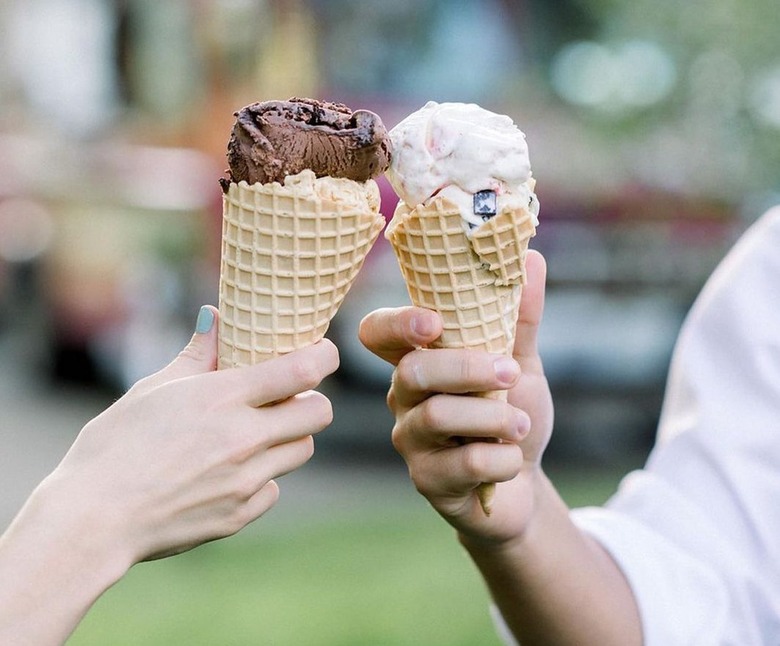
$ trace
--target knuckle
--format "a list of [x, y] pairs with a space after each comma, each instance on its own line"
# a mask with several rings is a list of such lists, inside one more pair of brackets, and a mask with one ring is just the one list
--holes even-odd
[[308, 358], [299, 357], [291, 363], [290, 371], [293, 378], [301, 391], [309, 390], [314, 388], [320, 383], [322, 376], [315, 362]]
[[419, 444], [415, 439], [415, 430], [409, 425], [409, 416], [404, 416], [396, 421], [392, 429], [390, 438], [393, 447], [407, 462], [419, 453]]
[[257, 479], [254, 474], [246, 470], [244, 470], [237, 476], [232, 489], [233, 497], [238, 503], [242, 503], [250, 499], [259, 489]]
[[424, 385], [422, 377], [422, 370], [417, 352], [410, 352], [401, 358], [394, 372], [394, 381], [400, 384], [401, 386], [411, 390], [418, 389], [422, 389]]
[[413, 465], [409, 465], [408, 470], [410, 479], [412, 482], [417, 492], [426, 498], [430, 496], [434, 490], [429, 483], [429, 479], [425, 477], [425, 473], [423, 469], [418, 469]]
[[223, 440], [223, 446], [226, 453], [226, 457], [225, 461], [229, 464], [235, 466], [239, 466], [243, 464], [253, 455], [257, 452], [259, 443], [258, 438], [256, 434], [242, 428], [234, 428]]
[[413, 479], [412, 481], [416, 491], [422, 496], [430, 500], [433, 497], [435, 490], [429, 486], [426, 482], [418, 479]]
[[226, 520], [226, 535], [234, 535], [244, 528], [254, 520], [254, 516], [250, 512], [250, 507], [246, 504], [242, 504], [237, 506], [228, 517]]
[[448, 407], [443, 405], [444, 401], [441, 397], [434, 396], [423, 401], [417, 408], [417, 413], [419, 416], [420, 422], [424, 428], [431, 429], [441, 428], [446, 423]]
[[480, 474], [484, 471], [485, 464], [483, 448], [480, 442], [465, 444], [461, 453], [461, 467], [465, 476], [470, 479], [481, 480]]
[[396, 423], [393, 428], [391, 432], [391, 441], [392, 445], [397, 452], [403, 455], [404, 451], [405, 443], [406, 445], [405, 438], [406, 434], [402, 426], [398, 423]]
[[178, 358], [183, 359], [194, 360], [199, 362], [205, 360], [207, 357], [207, 352], [205, 346], [192, 340], [178, 353]]
[[397, 398], [395, 394], [392, 385], [388, 392], [386, 398], [386, 404], [388, 408], [391, 412], [395, 413], [397, 405]]
[[457, 363], [457, 373], [460, 381], [466, 383], [471, 383], [477, 371], [475, 370], [471, 360], [475, 357], [475, 353], [464, 353], [464, 354]]

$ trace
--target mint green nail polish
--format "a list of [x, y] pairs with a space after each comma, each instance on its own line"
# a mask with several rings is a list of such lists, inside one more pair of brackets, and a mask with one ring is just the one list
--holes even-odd
[[195, 330], [196, 333], [203, 334], [210, 331], [214, 322], [215, 317], [213, 312], [208, 306], [203, 306], [200, 310], [197, 318]]

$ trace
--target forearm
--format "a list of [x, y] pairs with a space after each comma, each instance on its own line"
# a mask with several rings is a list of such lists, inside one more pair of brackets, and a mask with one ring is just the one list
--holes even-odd
[[581, 532], [570, 520], [568, 509], [546, 477], [540, 473], [538, 477], [534, 519], [521, 539], [498, 548], [461, 536], [461, 541], [480, 570], [507, 624], [523, 646], [566, 645], [630, 646], [642, 644], [640, 619], [633, 595], [622, 573], [612, 559], [597, 542]]
[[12, 646], [45, 646], [64, 643], [97, 598], [126, 572], [130, 565], [118, 559], [120, 546], [113, 544], [99, 515], [101, 510], [89, 509], [88, 505], [64, 500], [56, 489], [43, 483], [34, 493], [0, 540], [0, 643]]

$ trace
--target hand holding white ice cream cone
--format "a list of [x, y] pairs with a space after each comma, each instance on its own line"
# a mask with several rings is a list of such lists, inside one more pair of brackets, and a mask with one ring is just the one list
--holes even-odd
[[[535, 234], [538, 210], [524, 136], [508, 118], [490, 113], [474, 105], [429, 103], [390, 131], [395, 152], [387, 175], [401, 199], [386, 234], [394, 249], [413, 304], [439, 312], [443, 322], [443, 331], [432, 347], [477, 349], [511, 356], [525, 272], [525, 259], [530, 238]], [[482, 508], [489, 516], [495, 484], [485, 483], [476, 491]], [[506, 399], [506, 390], [474, 395]]]
[[[524, 261], [529, 239], [536, 232], [529, 212], [516, 213], [508, 211], [485, 223], [485, 232], [479, 228], [481, 245], [499, 258], [505, 255], [514, 258], [518, 270], [507, 281], [507, 266], [503, 264], [494, 272], [489, 261], [475, 250], [474, 234], [470, 240], [464, 232], [459, 208], [444, 198], [437, 197], [424, 206], [409, 210], [405, 204], [400, 204], [386, 234], [394, 249], [412, 301], [415, 305], [437, 311], [442, 318], [443, 332], [431, 347], [477, 349], [511, 356], [524, 278]], [[477, 490], [482, 508], [489, 514], [494, 485], [488, 483]], [[491, 398], [506, 399], [506, 390], [479, 394]], [[503, 221], [510, 222], [513, 226], [501, 226]]]

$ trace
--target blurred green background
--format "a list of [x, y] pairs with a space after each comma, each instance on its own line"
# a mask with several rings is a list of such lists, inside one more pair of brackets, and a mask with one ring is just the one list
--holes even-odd
[[[370, 485], [360, 489], [372, 498], [323, 517], [315, 512], [294, 517], [288, 508], [283, 518], [263, 519], [242, 534], [160, 563], [142, 564], [99, 601], [69, 643], [81, 646], [157, 644], [211, 644], [243, 646], [249, 644], [339, 645], [344, 646], [422, 644], [447, 646], [500, 645], [488, 614], [489, 598], [477, 573], [447, 527], [410, 490], [391, 485], [379, 489]], [[615, 484], [616, 472], [586, 473], [570, 471], [555, 477], [568, 501], [576, 505], [602, 502]], [[354, 495], [347, 491], [342, 495], [352, 501]]]
[[[40, 477], [50, 470], [82, 424], [134, 381], [168, 362], [187, 340], [199, 304], [216, 301], [224, 151], [235, 110], [255, 100], [309, 95], [379, 112], [389, 128], [428, 100], [471, 101], [513, 117], [527, 135], [542, 211], [534, 246], [546, 255], [549, 267], [548, 298], [540, 345], [557, 405], [555, 432], [546, 463], [572, 505], [602, 503], [624, 472], [640, 464], [652, 442], [672, 347], [681, 322], [703, 281], [738, 234], [778, 199], [780, 155], [780, 17], [774, 0], [170, 0], [0, 0], [0, 406], [0, 474], [3, 527]], [[342, 368], [323, 388], [334, 401], [336, 421], [319, 439], [313, 463], [283, 480], [281, 505], [247, 533], [167, 561], [140, 566], [101, 600], [71, 641], [75, 644], [495, 644], [482, 585], [448, 530], [413, 492], [388, 440], [392, 421], [382, 402], [391, 371], [361, 348], [356, 338], [357, 323], [370, 309], [409, 302], [392, 253], [381, 237], [329, 332], [341, 349]], [[383, 212], [391, 218], [395, 197], [382, 180]]]

